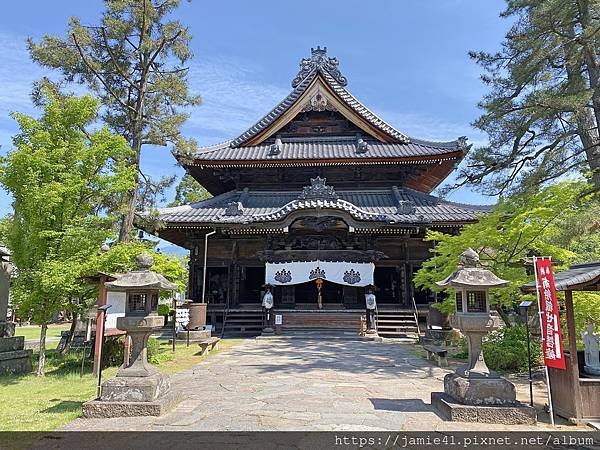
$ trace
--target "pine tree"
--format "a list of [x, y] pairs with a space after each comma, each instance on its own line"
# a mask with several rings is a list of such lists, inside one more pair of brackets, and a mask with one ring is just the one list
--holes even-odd
[[459, 175], [459, 185], [470, 184], [489, 194], [496, 194], [539, 186], [549, 181], [571, 173], [584, 173], [590, 177], [595, 189], [600, 189], [600, 143], [598, 129], [600, 120], [600, 1], [593, 0], [508, 0], [508, 6], [501, 16], [515, 18], [515, 22], [509, 31], [498, 53], [472, 52], [471, 56], [482, 66], [485, 72], [481, 79], [492, 88], [479, 105], [484, 111], [474, 125], [489, 135], [489, 145], [472, 151]]
[[136, 208], [153, 203], [139, 194], [153, 195], [168, 183], [164, 179], [156, 183], [140, 171], [141, 150], [144, 145], [171, 145], [179, 152], [195, 147], [195, 141], [182, 137], [180, 129], [188, 116], [186, 108], [199, 104], [200, 98], [189, 93], [187, 80], [188, 69], [185, 65], [193, 55], [189, 45], [191, 37], [186, 27], [169, 17], [180, 4], [180, 0], [105, 0], [106, 7], [98, 26], [84, 26], [76, 17], [70, 20], [68, 35], [64, 37], [44, 36], [39, 42], [27, 41], [32, 59], [43, 66], [61, 70], [65, 82], [77, 82], [86, 86], [100, 97], [103, 107], [103, 120], [115, 132], [124, 136], [134, 152], [130, 162], [138, 171], [136, 187], [128, 193], [128, 204], [123, 213], [119, 241], [130, 240]]

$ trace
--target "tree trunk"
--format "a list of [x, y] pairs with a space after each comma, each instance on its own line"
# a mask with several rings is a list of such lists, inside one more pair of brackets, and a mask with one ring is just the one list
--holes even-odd
[[63, 355], [67, 353], [70, 349], [71, 345], [73, 341], [75, 330], [79, 318], [79, 314], [73, 313], [73, 317], [69, 332], [69, 335], [66, 342], [64, 346], [60, 351], [60, 355]]
[[45, 321], [41, 326], [40, 338], [39, 343], [39, 359], [37, 372], [37, 376], [44, 376], [45, 372], [45, 362], [46, 358], [45, 349], [46, 342], [47, 326], [48, 326]]
[[135, 152], [135, 158], [133, 162], [136, 168], [135, 183], [135, 187], [129, 193], [129, 198], [127, 207], [127, 211], [123, 219], [119, 235], [119, 242], [129, 242], [131, 239], [131, 232], [133, 229], [135, 214], [137, 207], [138, 192], [140, 179], [139, 174], [139, 169], [141, 157], [141, 138], [135, 138], [132, 147]]
[[598, 139], [598, 135], [594, 118], [588, 107], [587, 109], [580, 114], [580, 118], [577, 120], [578, 130], [578, 134], [585, 150], [586, 157], [591, 171], [592, 171], [592, 182], [597, 189], [600, 190], [600, 140]]
[[119, 242], [129, 242], [131, 239], [131, 233], [133, 229], [133, 225], [134, 221], [137, 204], [137, 197], [138, 191], [139, 177], [136, 176], [136, 185], [134, 190], [129, 193], [129, 199], [127, 207], [127, 211], [123, 219], [119, 235]]
[[[589, 167], [592, 172], [592, 182], [596, 188], [600, 190], [600, 142], [598, 128], [593, 109], [589, 107], [584, 107], [579, 111], [574, 111], [576, 115], [577, 132], [583, 147]], [[591, 79], [586, 80], [583, 75], [587, 70], [591, 67], [584, 67], [583, 63], [578, 62], [577, 55], [577, 51], [574, 47], [575, 30], [572, 28], [567, 31], [571, 39], [563, 44], [563, 50], [566, 61], [565, 67], [568, 81], [574, 93], [587, 89], [592, 81]]]

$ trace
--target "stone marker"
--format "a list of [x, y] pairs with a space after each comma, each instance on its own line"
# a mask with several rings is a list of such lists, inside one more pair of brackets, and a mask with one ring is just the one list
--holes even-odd
[[505, 287], [510, 283], [499, 278], [490, 271], [481, 266], [478, 255], [473, 249], [467, 249], [460, 257], [458, 270], [444, 280], [437, 283], [440, 287], [453, 287], [456, 292], [456, 311], [454, 324], [467, 337], [469, 353], [468, 363], [458, 368], [455, 373], [447, 374], [444, 379], [444, 392], [433, 392], [431, 396], [432, 404], [452, 421], [509, 424], [535, 424], [537, 416], [534, 408], [522, 404], [516, 400], [516, 391], [513, 384], [488, 368], [483, 355], [482, 340], [487, 333], [499, 328], [500, 320], [497, 314], [490, 313], [488, 294], [490, 288]]
[[88, 417], [159, 416], [173, 408], [180, 400], [179, 396], [171, 391], [170, 376], [160, 373], [147, 359], [147, 344], [149, 336], [155, 331], [161, 329], [165, 319], [157, 314], [159, 292], [176, 290], [177, 286], [167, 280], [161, 275], [149, 270], [153, 262], [151, 255], [143, 254], [137, 257], [139, 270], [126, 273], [114, 281], [105, 283], [107, 290], [124, 291], [127, 295], [125, 316], [117, 318], [117, 328], [126, 331], [132, 342], [129, 362], [120, 368], [115, 378], [108, 380], [102, 384], [100, 398], [83, 404], [83, 416]]
[[29, 373], [32, 369], [32, 349], [24, 350], [24, 336], [14, 336], [15, 327], [14, 323], [7, 321], [9, 295], [10, 279], [13, 267], [7, 258], [11, 255], [6, 249], [0, 247], [0, 375]]

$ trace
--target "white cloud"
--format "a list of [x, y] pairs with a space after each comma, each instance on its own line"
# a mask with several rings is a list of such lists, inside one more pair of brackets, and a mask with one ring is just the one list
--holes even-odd
[[289, 89], [262, 82], [265, 70], [248, 62], [224, 57], [205, 57], [200, 59], [190, 67], [189, 81], [191, 90], [200, 94], [203, 101], [201, 106], [193, 110], [185, 127], [198, 137], [201, 145], [209, 144], [204, 139], [217, 140], [232, 138], [242, 132], [258, 120], [289, 93]]
[[26, 47], [25, 36], [4, 33], [0, 32], [0, 48], [3, 49], [0, 61], [0, 115], [4, 116], [12, 111], [31, 112], [33, 108], [30, 97], [33, 82], [39, 79], [47, 73], [30, 60]]

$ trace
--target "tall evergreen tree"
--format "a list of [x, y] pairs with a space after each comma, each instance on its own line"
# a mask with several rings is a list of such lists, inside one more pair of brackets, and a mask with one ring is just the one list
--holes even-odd
[[112, 130], [124, 136], [134, 151], [130, 161], [138, 170], [136, 187], [128, 193], [128, 204], [123, 213], [119, 239], [126, 242], [130, 239], [136, 208], [150, 203], [147, 198], [139, 199], [144, 194], [153, 195], [166, 184], [164, 179], [156, 183], [139, 171], [142, 146], [147, 145], [173, 145], [176, 150], [183, 151], [195, 146], [195, 141], [182, 137], [180, 129], [188, 116], [186, 108], [199, 104], [200, 98], [189, 93], [187, 79], [188, 69], [185, 65], [192, 56], [188, 29], [170, 16], [179, 5], [181, 0], [105, 0], [106, 7], [98, 26], [85, 26], [76, 18], [71, 18], [67, 37], [44, 36], [39, 42], [27, 41], [32, 59], [43, 66], [60, 70], [66, 82], [79, 82], [88, 87], [100, 97], [103, 107], [103, 119]]
[[589, 175], [596, 189], [600, 189], [600, 144], [598, 128], [600, 121], [600, 0], [507, 0], [508, 7], [500, 16], [515, 19], [498, 53], [472, 52], [471, 56], [482, 66], [485, 72], [481, 79], [492, 88], [480, 104], [484, 114], [473, 124], [489, 136], [489, 145], [472, 151], [464, 168], [459, 173], [459, 184], [477, 185], [484, 193], [495, 194], [539, 185], [569, 173], [580, 171]]

